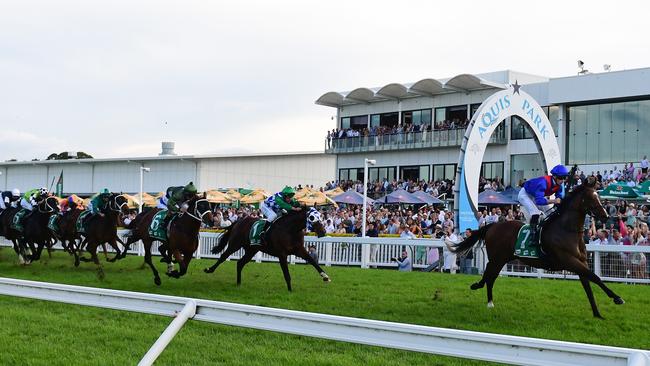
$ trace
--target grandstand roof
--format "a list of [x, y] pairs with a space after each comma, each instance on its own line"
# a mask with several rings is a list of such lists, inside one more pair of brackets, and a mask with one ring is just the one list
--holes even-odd
[[447, 79], [438, 79], [426, 78], [413, 83], [390, 83], [381, 87], [373, 88], [360, 87], [348, 92], [341, 92], [331, 91], [322, 95], [316, 100], [316, 104], [334, 107], [340, 107], [346, 105], [360, 104], [386, 100], [396, 100], [410, 97], [425, 96], [433, 96], [443, 94], [458, 92], [470, 92], [475, 90], [490, 89], [494, 88], [501, 89], [505, 89], [506, 85], [502, 81], [495, 81], [493, 77], [495, 73], [488, 74], [460, 74]]

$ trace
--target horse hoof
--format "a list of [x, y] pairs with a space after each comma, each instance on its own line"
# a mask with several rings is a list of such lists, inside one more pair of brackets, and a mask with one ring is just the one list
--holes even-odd
[[214, 271], [214, 270], [210, 268], [206, 268], [205, 267], [204, 272], [210, 274], [208, 273], [213, 273]]
[[476, 290], [479, 289], [483, 287], [484, 286], [478, 283], [475, 283], [470, 286], [471, 291], [472, 290]]
[[487, 308], [494, 308], [494, 305], [492, 301], [491, 301], [487, 303]]
[[161, 284], [161, 282], [160, 278], [156, 277], [154, 280], [154, 283], [158, 286], [162, 285]]
[[323, 281], [327, 283], [331, 282], [331, 279], [329, 277], [325, 277], [324, 279], [323, 277]]
[[615, 304], [620, 305], [625, 304], [625, 301], [620, 297], [615, 297], [614, 300], [613, 300]]

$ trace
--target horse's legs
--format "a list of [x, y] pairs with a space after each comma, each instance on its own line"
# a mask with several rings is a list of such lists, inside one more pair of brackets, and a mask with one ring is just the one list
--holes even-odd
[[168, 248], [167, 244], [163, 242], [159, 247], [158, 249], [161, 256], [160, 262], [162, 263], [166, 263], [171, 264], [172, 262], [171, 253], [168, 252]]
[[108, 256], [106, 242], [102, 242], [101, 244], [103, 248], [103, 251], [105, 258], [106, 261], [109, 261], [109, 257]]
[[112, 258], [111, 259], [107, 259], [108, 262], [114, 262], [121, 257], [121, 252], [118, 245], [117, 246], [117, 242], [116, 238], [112, 238], [108, 243], [110, 244], [112, 248], [116, 251], [116, 255]]
[[602, 316], [601, 316], [594, 298], [592, 290], [590, 284], [589, 279], [584, 276], [579, 276], [580, 280], [581, 283], [587, 296], [592, 309], [593, 315], [593, 316], [598, 318], [602, 318]]
[[228, 246], [225, 252], [223, 252], [215, 264], [208, 268], [205, 268], [204, 271], [206, 273], [212, 273], [216, 270], [218, 266], [228, 259], [233, 253], [234, 253], [241, 248], [228, 244]]
[[103, 280], [105, 276], [102, 265], [101, 264], [98, 258], [97, 253], [97, 249], [98, 245], [95, 243], [89, 243], [88, 247], [88, 251], [91, 255], [92, 261], [96, 264], [97, 268], [97, 273], [99, 280]]
[[147, 242], [143, 240], [143, 244], [144, 248], [145, 256], [144, 260], [146, 264], [148, 264], [152, 271], [154, 275], [154, 282], [157, 286], [161, 284], [161, 280], [158, 272], [153, 264], [151, 258], [152, 260], [151, 250], [152, 242], [148, 240]]
[[284, 256], [281, 255], [277, 258], [279, 258], [280, 265], [283, 272], [284, 278], [287, 285], [288, 291], [292, 291], [291, 283], [291, 279], [288, 267], [287, 258], [288, 257]]
[[592, 271], [588, 267], [585, 263], [581, 261], [577, 258], [573, 257], [566, 263], [567, 267], [567, 270], [571, 271], [575, 273], [579, 276], [584, 276], [590, 281], [596, 284], [606, 293], [608, 297], [613, 299], [615, 304], [619, 305], [624, 304], [624, 300], [605, 285], [601, 279]]
[[254, 247], [250, 246], [245, 249], [245, 253], [244, 256], [237, 261], [237, 286], [241, 286], [241, 273], [243, 268], [253, 257], [259, 250], [257, 247]]
[[[184, 260], [183, 256], [179, 250], [174, 250], [171, 254], [174, 258], [177, 263], [179, 263], [179, 267], [182, 271]], [[171, 264], [171, 260], [169, 264], [168, 262], [168, 270], [166, 274], [171, 277], [175, 278], [179, 278], [180, 277], [180, 273], [179, 271], [174, 269], [170, 271], [170, 268], [173, 268], [173, 264]]]
[[493, 292], [492, 294], [493, 285], [501, 269], [505, 263], [501, 263], [499, 266], [495, 261], [488, 261], [486, 268], [480, 281], [471, 285], [470, 289], [475, 290], [481, 288], [487, 283], [487, 297], [488, 301], [487, 306], [490, 308], [494, 307], [493, 300]]
[[296, 255], [298, 256], [314, 267], [325, 282], [329, 282], [331, 281], [328, 275], [322, 269], [314, 260], [308, 253], [305, 248], [301, 244], [296, 251]]

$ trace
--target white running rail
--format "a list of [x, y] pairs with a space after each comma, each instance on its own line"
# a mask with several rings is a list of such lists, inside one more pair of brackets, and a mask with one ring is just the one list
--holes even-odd
[[[603, 366], [625, 365], [630, 366], [650, 366], [650, 352], [642, 350], [539, 339], [414, 325], [329, 315], [230, 303], [161, 295], [66, 285], [5, 278], [0, 278], [0, 294], [106, 308], [169, 316], [175, 316], [184, 310], [184, 315], [195, 320], [354, 343], [472, 359], [522, 365], [537, 365], [572, 366], [576, 365]], [[174, 321], [165, 332], [172, 328], [181, 329]], [[153, 362], [155, 358], [146, 360]]]

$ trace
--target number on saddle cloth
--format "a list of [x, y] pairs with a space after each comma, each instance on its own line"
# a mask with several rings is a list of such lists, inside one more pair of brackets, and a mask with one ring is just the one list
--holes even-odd
[[12, 220], [11, 228], [20, 232], [23, 232], [23, 219], [27, 214], [29, 211], [25, 209], [20, 209], [14, 216]]
[[[165, 222], [165, 218], [167, 214], [167, 210], [162, 210], [157, 213], [153, 217], [150, 225], [148, 230], [149, 236], [155, 239], [163, 241], [167, 241], [167, 231], [168, 227], [165, 227], [164, 222]], [[176, 215], [169, 222], [169, 226], [171, 223], [176, 216]]]
[[[519, 231], [515, 245], [515, 249], [514, 254], [519, 257], [535, 258], [539, 258], [539, 243], [533, 243], [531, 234], [530, 225], [526, 224], [521, 227]], [[538, 238], [541, 238], [541, 230], [538, 234]], [[538, 231], [540, 228], [538, 225]]]
[[263, 231], [264, 228], [267, 222], [268, 221], [261, 219], [263, 220], [256, 220], [251, 227], [249, 235], [251, 245], [261, 245], [261, 238]]

